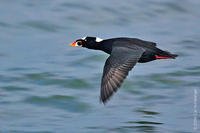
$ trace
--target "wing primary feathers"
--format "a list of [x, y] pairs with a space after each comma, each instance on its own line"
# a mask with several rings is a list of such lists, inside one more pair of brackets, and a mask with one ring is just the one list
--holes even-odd
[[100, 101], [104, 103], [104, 105], [117, 90], [120, 87], [124, 80], [127, 76], [129, 72], [135, 65], [136, 64], [143, 53], [144, 51], [142, 48], [136, 47], [136, 49], [132, 49], [132, 50], [125, 48], [114, 48], [110, 56], [106, 61], [105, 66], [104, 64], [104, 69], [102, 78], [101, 89]]

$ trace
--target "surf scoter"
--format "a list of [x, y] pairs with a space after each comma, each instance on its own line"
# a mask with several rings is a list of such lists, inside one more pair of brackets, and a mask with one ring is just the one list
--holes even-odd
[[117, 90], [121, 85], [123, 81], [127, 76], [129, 71], [135, 66], [137, 62], [142, 63], [143, 63], [159, 59], [174, 59], [179, 55], [175, 54], [171, 54], [170, 52], [162, 50], [158, 48], [157, 49], [156, 43], [142, 40], [135, 38], [125, 38], [127, 37], [114, 38], [103, 40], [97, 37], [86, 37], [77, 40], [69, 46], [74, 46], [85, 47], [89, 49], [97, 50], [101, 50], [105, 52], [110, 55], [106, 61], [104, 67], [102, 79], [101, 84], [100, 100], [105, 104], [108, 100]]

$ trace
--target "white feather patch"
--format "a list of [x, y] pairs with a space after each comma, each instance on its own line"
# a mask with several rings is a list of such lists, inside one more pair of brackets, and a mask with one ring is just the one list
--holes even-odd
[[79, 42], [76, 42], [75, 45], [75, 47], [79, 46], [77, 43]]
[[82, 40], [84, 40], [88, 37], [83, 37]]
[[104, 40], [103, 39], [96, 37], [96, 42], [100, 42]]

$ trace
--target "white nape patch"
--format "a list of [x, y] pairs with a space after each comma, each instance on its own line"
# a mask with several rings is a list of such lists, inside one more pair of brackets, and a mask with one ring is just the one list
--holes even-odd
[[84, 40], [88, 37], [83, 37], [82, 40]]
[[103, 39], [96, 37], [96, 42], [100, 42], [104, 40]]

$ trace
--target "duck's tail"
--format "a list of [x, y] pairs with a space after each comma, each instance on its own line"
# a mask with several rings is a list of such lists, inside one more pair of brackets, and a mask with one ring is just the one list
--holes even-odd
[[173, 54], [167, 51], [164, 51], [160, 49], [157, 49], [155, 57], [157, 59], [175, 59], [178, 55], [177, 54]]

